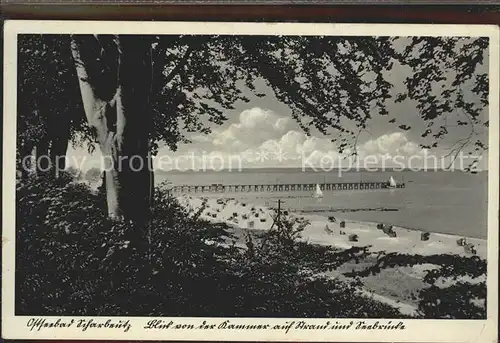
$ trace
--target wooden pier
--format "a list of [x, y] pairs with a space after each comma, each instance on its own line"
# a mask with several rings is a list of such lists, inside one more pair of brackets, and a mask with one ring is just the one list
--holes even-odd
[[[316, 183], [309, 184], [250, 184], [242, 185], [234, 184], [188, 185], [177, 185], [172, 187], [172, 191], [175, 193], [213, 193], [258, 192], [298, 192], [302, 191], [312, 192], [316, 190]], [[322, 191], [342, 191], [389, 189], [389, 182], [345, 182], [343, 183], [321, 183], [319, 184]], [[402, 183], [395, 188], [404, 188], [406, 184]]]

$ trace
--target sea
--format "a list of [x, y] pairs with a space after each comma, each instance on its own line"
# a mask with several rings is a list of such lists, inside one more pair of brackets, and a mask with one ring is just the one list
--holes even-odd
[[287, 168], [247, 169], [237, 171], [155, 171], [155, 183], [167, 182], [168, 186], [179, 185], [200, 185], [223, 184], [227, 185], [246, 184], [306, 184], [317, 183], [387, 181], [392, 177], [399, 183], [405, 182], [405, 188], [368, 190], [345, 190], [331, 191], [323, 190], [323, 198], [314, 198], [311, 191], [277, 192], [233, 192], [212, 194], [203, 192], [203, 196], [211, 196], [235, 198], [258, 204], [275, 207], [279, 198], [283, 210], [309, 213], [346, 219], [390, 224], [406, 228], [485, 239], [487, 238], [487, 218], [488, 172], [482, 171], [474, 174], [461, 171], [345, 171], [332, 170], [328, 172]]

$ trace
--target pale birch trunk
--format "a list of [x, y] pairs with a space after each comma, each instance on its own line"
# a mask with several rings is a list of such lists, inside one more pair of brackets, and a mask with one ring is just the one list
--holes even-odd
[[[117, 59], [107, 60], [102, 59], [103, 52], [99, 53], [84, 51], [96, 47], [85, 45], [99, 42], [99, 37], [88, 37], [85, 41], [76, 36], [72, 40], [72, 49], [87, 121], [96, 131], [98, 141], [105, 163], [105, 182], [108, 212], [110, 218], [117, 220], [127, 219], [139, 224], [145, 224], [149, 213], [150, 202], [152, 197], [151, 191], [152, 171], [150, 171], [149, 142], [150, 121], [149, 96], [151, 78], [150, 45], [143, 39], [132, 36], [115, 37], [116, 47], [119, 52]], [[101, 75], [91, 75], [105, 70], [105, 63], [118, 63], [110, 70], [117, 70], [101, 79]], [[107, 98], [103, 99], [98, 90], [103, 85], [95, 82], [96, 79], [103, 82], [105, 87], [113, 87], [106, 90]]]

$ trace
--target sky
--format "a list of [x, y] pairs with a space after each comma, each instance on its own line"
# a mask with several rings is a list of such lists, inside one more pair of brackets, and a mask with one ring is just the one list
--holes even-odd
[[[213, 127], [210, 135], [194, 134], [190, 136], [192, 143], [180, 145], [175, 153], [167, 147], [160, 148], [154, 164], [156, 168], [167, 170], [209, 169], [262, 168], [280, 167], [307, 168], [321, 168], [325, 169], [360, 165], [364, 167], [398, 167], [397, 161], [404, 161], [406, 167], [424, 167], [426, 159], [433, 163], [429, 168], [436, 165], [432, 156], [439, 158], [437, 165], [445, 167], [452, 161], [445, 157], [450, 151], [445, 147], [429, 150], [419, 148], [419, 132], [399, 130], [396, 126], [383, 123], [374, 123], [371, 130], [361, 136], [357, 145], [358, 160], [354, 161], [349, 157], [350, 150], [343, 154], [339, 154], [336, 147], [329, 138], [317, 132], [308, 137], [292, 118], [286, 106], [276, 102], [261, 101], [237, 108], [227, 115], [229, 119], [224, 125]], [[92, 167], [98, 167], [101, 157], [99, 149], [89, 155], [85, 148], [70, 148], [67, 154], [70, 159], [76, 158], [77, 162], [85, 160], [80, 169], [86, 170]], [[400, 115], [408, 118], [406, 122], [411, 123], [413, 118], [410, 111], [401, 110]], [[459, 139], [460, 135], [456, 134], [450, 140]], [[463, 169], [460, 165], [456, 164], [457, 169]], [[486, 169], [483, 162], [481, 169]], [[483, 161], [488, 158], [485, 154]]]
[[[419, 116], [416, 104], [408, 100], [397, 104], [391, 99], [388, 104], [389, 116], [374, 115], [367, 131], [361, 134], [356, 145], [357, 159], [353, 160], [350, 150], [339, 155], [336, 145], [331, 142], [331, 137], [312, 130], [310, 137], [306, 135], [291, 116], [291, 109], [277, 100], [272, 91], [262, 80], [256, 80], [256, 93], [264, 93], [265, 97], [257, 97], [249, 90], [243, 88], [243, 94], [251, 100], [247, 103], [236, 103], [234, 109], [226, 111], [225, 116], [229, 119], [222, 125], [211, 124], [212, 133], [207, 135], [193, 133], [186, 136], [191, 139], [192, 143], [180, 145], [177, 151], [172, 151], [167, 147], [161, 147], [154, 163], [155, 168], [166, 170], [256, 168], [286, 167], [303, 168], [336, 168], [355, 165], [366, 167], [397, 167], [403, 164], [408, 168], [421, 168], [448, 167], [452, 158], [447, 157], [453, 144], [466, 135], [468, 131], [461, 127], [451, 130], [439, 147], [431, 150], [421, 149], [418, 145], [422, 143], [421, 135], [425, 128], [425, 123]], [[102, 159], [98, 148], [92, 155], [88, 153], [86, 147], [75, 148], [70, 146], [67, 154], [71, 164], [85, 170], [99, 165]], [[388, 75], [389, 82], [399, 86], [409, 74], [407, 69], [396, 64]], [[471, 159], [456, 160], [454, 167], [461, 169], [467, 166]], [[478, 169], [487, 169], [487, 155], [484, 155], [479, 164]], [[408, 132], [397, 127], [403, 123], [412, 127]], [[393, 116], [397, 119], [395, 124], [388, 123]], [[399, 90], [396, 86], [393, 96]]]

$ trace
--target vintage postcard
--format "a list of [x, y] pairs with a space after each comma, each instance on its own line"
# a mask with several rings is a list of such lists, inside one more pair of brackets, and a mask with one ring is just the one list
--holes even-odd
[[220, 340], [229, 341], [494, 342], [497, 336], [498, 308], [499, 28], [469, 25], [384, 25], [269, 23], [10, 21], [5, 24], [3, 193], [2, 338], [14, 339]]

